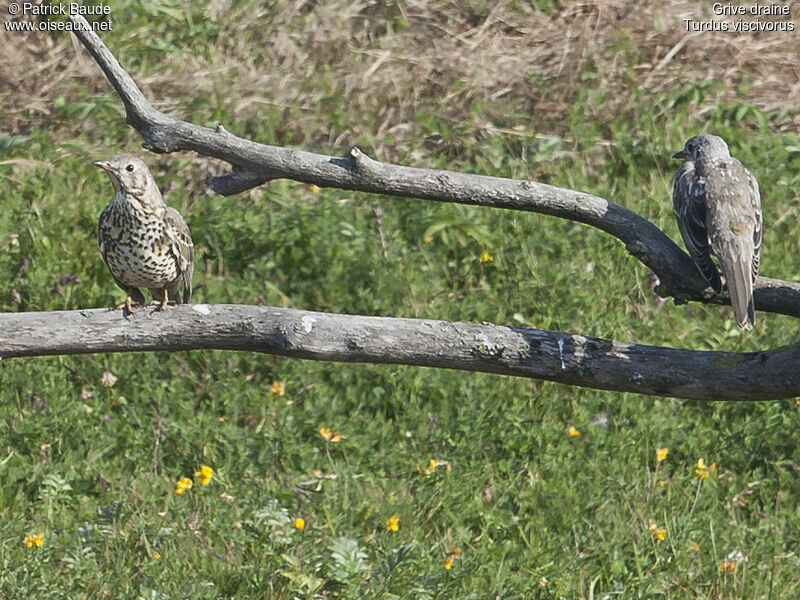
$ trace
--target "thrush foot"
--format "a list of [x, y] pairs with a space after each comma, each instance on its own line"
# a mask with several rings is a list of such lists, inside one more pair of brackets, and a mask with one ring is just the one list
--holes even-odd
[[116, 310], [124, 309], [128, 314], [132, 314], [133, 310], [133, 307], [141, 307], [142, 304], [132, 301], [132, 298], [130, 296], [126, 298], [126, 301], [116, 306]]

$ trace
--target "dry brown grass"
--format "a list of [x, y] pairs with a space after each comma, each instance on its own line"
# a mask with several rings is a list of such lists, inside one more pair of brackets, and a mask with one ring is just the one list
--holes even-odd
[[[629, 96], [636, 87], [650, 93], [662, 93], [712, 79], [722, 83], [720, 94], [727, 100], [739, 98], [769, 113], [800, 106], [800, 28], [793, 33], [718, 33], [686, 34], [683, 17], [709, 18], [711, 4], [674, 0], [643, 8], [641, 3], [624, 0], [569, 2], [549, 15], [523, 3], [455, 2], [416, 0], [400, 3], [369, 1], [281, 2], [269, 12], [248, 7], [231, 8], [226, 0], [213, 0], [206, 10], [226, 34], [198, 53], [188, 48], [159, 62], [125, 65], [160, 109], [180, 116], [186, 98], [222, 93], [232, 119], [246, 122], [261, 118], [267, 106], [284, 117], [279, 142], [338, 148], [366, 135], [385, 158], [393, 158], [418, 131], [414, 124], [422, 108], [480, 135], [493, 127], [487, 124], [513, 114], [534, 114], [541, 133], [559, 133], [581, 87], [587, 85], [580, 75], [594, 71], [593, 88], [608, 93], [605, 101], [587, 105], [587, 119], [605, 119], [629, 110]], [[108, 93], [110, 87], [76, 41], [40, 34], [21, 37], [21, 43], [4, 43], [0, 49], [0, 82], [3, 130], [15, 133], [34, 125], [52, 127], [51, 101], [59, 94], [77, 98], [79, 85], [95, 93]], [[346, 125], [335, 127], [320, 118], [322, 103], [329, 114], [334, 102]], [[111, 50], [123, 57], [143, 41], [134, 35]], [[797, 130], [800, 116], [792, 115], [775, 124], [777, 128]], [[713, 98], [695, 111], [698, 121], [718, 98]], [[79, 132], [77, 124], [59, 123], [59, 128]], [[393, 135], [388, 148], [381, 143], [386, 133]], [[401, 16], [406, 26], [392, 31]]]

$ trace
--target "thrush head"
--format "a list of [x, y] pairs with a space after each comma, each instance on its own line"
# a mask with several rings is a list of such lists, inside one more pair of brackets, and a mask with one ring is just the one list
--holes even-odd
[[701, 158], [720, 157], [725, 158], [730, 156], [729, 150], [725, 141], [720, 137], [713, 135], [698, 135], [689, 139], [682, 150], [674, 154], [672, 158], [679, 158], [693, 161], [697, 161]]
[[116, 194], [139, 200], [145, 209], [155, 210], [164, 208], [164, 203], [159, 190], [146, 164], [140, 159], [134, 156], [126, 154], [120, 154], [107, 161], [99, 161], [92, 163], [106, 172], [114, 186]]

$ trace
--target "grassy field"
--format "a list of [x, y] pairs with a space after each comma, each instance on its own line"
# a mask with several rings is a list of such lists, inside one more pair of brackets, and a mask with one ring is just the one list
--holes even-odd
[[[325, 364], [228, 351], [13, 359], [0, 365], [0, 598], [790, 598], [800, 594], [799, 408], [796, 402], [708, 404], [596, 391], [504, 377], [408, 367]], [[679, 240], [670, 199], [673, 154], [694, 133], [717, 132], [760, 180], [764, 209], [763, 275], [799, 281], [800, 144], [796, 65], [798, 33], [752, 36], [732, 55], [733, 33], [693, 37], [668, 61], [662, 60], [684, 35], [680, 1], [647, 11], [615, 2], [371, 2], [183, 3], [169, 0], [153, 3], [114, 2], [106, 42], [160, 110], [263, 142], [341, 155], [353, 144], [384, 161], [543, 181], [598, 194], [641, 213]], [[95, 246], [96, 219], [113, 189], [91, 162], [128, 150], [148, 160], [170, 204], [185, 214], [196, 244], [195, 301], [281, 305], [330, 312], [496, 322], [677, 347], [747, 351], [779, 346], [797, 340], [796, 320], [759, 312], [754, 331], [741, 335], [728, 307], [658, 304], [649, 289], [649, 272], [607, 234], [545, 216], [367, 195], [278, 181], [238, 197], [208, 195], [201, 182], [223, 166], [201, 156], [149, 156], [90, 57], [66, 34], [3, 34], [9, 42], [0, 52], [0, 312], [107, 307], [122, 300]]]

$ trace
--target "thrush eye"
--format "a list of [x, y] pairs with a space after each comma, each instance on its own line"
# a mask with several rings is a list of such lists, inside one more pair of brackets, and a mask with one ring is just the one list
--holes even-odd
[[133, 172], [134, 170], [134, 166], [133, 164], [129, 164], [126, 166], [126, 170], [129, 172]]

